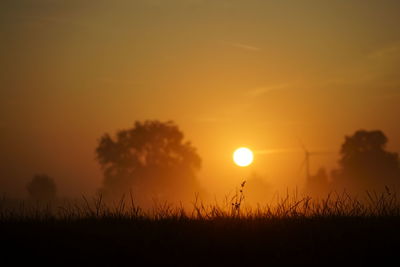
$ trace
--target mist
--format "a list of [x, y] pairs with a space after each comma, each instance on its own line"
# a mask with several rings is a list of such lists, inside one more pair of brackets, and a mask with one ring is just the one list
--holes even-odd
[[[196, 148], [202, 163], [195, 176], [201, 190], [212, 199], [216, 195], [219, 199], [236, 190], [244, 180], [248, 181], [250, 195], [251, 176], [256, 175], [266, 193], [253, 193], [263, 201], [275, 192], [292, 188], [306, 193], [309, 181], [304, 168], [304, 146], [310, 151], [330, 151], [324, 155], [310, 156], [310, 176], [315, 176], [320, 168], [326, 168], [328, 180], [332, 179], [331, 172], [340, 168], [340, 149], [346, 135], [350, 135], [361, 129], [382, 131], [388, 139], [386, 151], [400, 152], [400, 131], [397, 121], [400, 79], [397, 73], [400, 63], [398, 3], [394, 1], [360, 4], [356, 1], [341, 1], [328, 4], [314, 1], [287, 4], [276, 1], [168, 1], [120, 1], [117, 7], [106, 1], [41, 1], [5, 1], [2, 5], [0, 83], [1, 142], [0, 163], [0, 193], [13, 198], [28, 198], [27, 185], [36, 174], [46, 174], [55, 180], [58, 197], [79, 198], [83, 195], [96, 195], [103, 186], [104, 174], [96, 159], [95, 150], [102, 135], [131, 127], [135, 121], [155, 120], [164, 121], [173, 120]], [[247, 146], [255, 152], [253, 165], [241, 169], [232, 162], [232, 152], [239, 146]], [[281, 151], [276, 153], [257, 153], [257, 151]]]

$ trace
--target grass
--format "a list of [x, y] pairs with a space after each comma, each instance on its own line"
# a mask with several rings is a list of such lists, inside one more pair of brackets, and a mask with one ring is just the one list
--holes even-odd
[[61, 203], [35, 203], [23, 201], [11, 206], [7, 204], [7, 198], [0, 199], [0, 222], [15, 221], [44, 221], [48, 220], [67, 221], [115, 219], [130, 220], [200, 220], [233, 219], [247, 220], [258, 219], [318, 218], [359, 217], [369, 218], [374, 217], [400, 217], [400, 200], [395, 192], [391, 192], [387, 187], [385, 192], [378, 193], [374, 191], [366, 193], [364, 198], [353, 197], [345, 191], [340, 193], [334, 192], [328, 194], [324, 199], [314, 199], [308, 196], [299, 196], [297, 192], [291, 194], [287, 192], [282, 196], [277, 195], [271, 204], [251, 206], [246, 204], [243, 190], [245, 183], [243, 182], [239, 190], [231, 197], [226, 196], [222, 204], [217, 202], [205, 204], [196, 194], [190, 210], [181, 205], [175, 206], [167, 202], [160, 202], [154, 201], [152, 209], [144, 210], [137, 206], [132, 195], [123, 196], [117, 201], [105, 203], [101, 194], [88, 200], [84, 195], [80, 201], [65, 201]]
[[[252, 207], [246, 205], [243, 191], [244, 183], [237, 193], [222, 203], [205, 204], [196, 196], [192, 209], [188, 210], [180, 206], [174, 206], [167, 203], [156, 203], [152, 209], [146, 211], [135, 205], [132, 196], [125, 197], [114, 203], [105, 203], [101, 196], [90, 199], [84, 198], [78, 202], [67, 202], [56, 206], [48, 205], [30, 205], [23, 203], [11, 208], [6, 206], [4, 199], [0, 208], [0, 234], [3, 247], [3, 262], [15, 264], [26, 259], [44, 264], [89, 265], [131, 265], [136, 264], [209, 265], [252, 264], [256, 265], [297, 264], [351, 264], [384, 263], [397, 259], [398, 243], [400, 239], [400, 204], [396, 194], [388, 190], [382, 193], [368, 192], [363, 199], [354, 198], [345, 192], [329, 194], [326, 198], [319, 200], [288, 193], [281, 197], [276, 196], [275, 201], [269, 205]], [[16, 251], [23, 257], [14, 257]]]

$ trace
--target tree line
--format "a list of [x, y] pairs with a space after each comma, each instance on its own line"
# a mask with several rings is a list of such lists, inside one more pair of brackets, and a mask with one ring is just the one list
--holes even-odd
[[[183, 133], [173, 121], [162, 122], [157, 120], [148, 120], [142, 122], [137, 120], [132, 128], [118, 131], [114, 137], [107, 133], [100, 137], [96, 150], [96, 159], [100, 166], [103, 173], [103, 182], [99, 192], [103, 195], [111, 198], [120, 196], [124, 194], [134, 194], [139, 201], [155, 196], [161, 199], [176, 200], [193, 196], [193, 192], [202, 191], [196, 178], [197, 173], [201, 167], [201, 158], [196, 149], [189, 141], [185, 140]], [[309, 193], [317, 192], [324, 193], [341, 188], [345, 188], [351, 192], [358, 192], [366, 189], [395, 187], [400, 184], [400, 169], [398, 153], [386, 151], [388, 140], [383, 131], [377, 130], [372, 131], [358, 130], [352, 135], [346, 137], [340, 149], [339, 168], [332, 171], [329, 175], [326, 170], [321, 169], [315, 174], [308, 177], [306, 189]], [[34, 176], [27, 186], [30, 198], [40, 201], [47, 200], [52, 200], [56, 199], [57, 189], [54, 179], [45, 174]]]

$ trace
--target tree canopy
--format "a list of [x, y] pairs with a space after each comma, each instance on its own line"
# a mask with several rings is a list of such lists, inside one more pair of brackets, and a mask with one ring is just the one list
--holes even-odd
[[397, 185], [400, 181], [400, 174], [398, 154], [386, 151], [387, 138], [383, 132], [378, 130], [374, 131], [358, 130], [351, 136], [346, 136], [340, 151], [341, 157], [339, 161], [340, 168], [335, 175], [335, 181], [346, 187], [351, 188], [357, 187], [361, 189]]
[[96, 151], [98, 161], [103, 171], [104, 176], [102, 192], [116, 195], [132, 190], [138, 195], [144, 194], [162, 196], [166, 195], [170, 196], [174, 195], [179, 196], [178, 192], [187, 191], [193, 193], [197, 185], [195, 174], [201, 167], [201, 160], [195, 149], [189, 141], [184, 141], [184, 135], [173, 121], [163, 122], [155, 120], [143, 121], [145, 122], [136, 121], [132, 128], [118, 131], [114, 138], [105, 133], [100, 139]]

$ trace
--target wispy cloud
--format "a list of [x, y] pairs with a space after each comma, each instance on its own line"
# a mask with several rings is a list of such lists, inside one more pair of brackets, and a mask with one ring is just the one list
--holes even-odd
[[245, 50], [250, 51], [255, 51], [253, 52], [261, 51], [261, 48], [246, 44], [240, 43], [231, 43], [231, 46]]
[[248, 94], [252, 97], [257, 97], [267, 93], [273, 91], [281, 90], [289, 87], [290, 85], [286, 83], [282, 83], [284, 84], [271, 85], [273, 86], [260, 87], [254, 88], [248, 91]]
[[125, 79], [118, 79], [102, 77], [102, 78], [97, 79], [100, 80], [98, 81], [108, 84], [126, 85], [143, 85], [143, 83], [137, 81]]
[[284, 148], [280, 149], [268, 149], [258, 150], [254, 150], [254, 153], [260, 155], [276, 154], [285, 153], [291, 153], [300, 151], [300, 149], [298, 148]]
[[[272, 149], [256, 150], [253, 153], [262, 155], [275, 154], [295, 153], [304, 152], [302, 148], [300, 147], [297, 148], [295, 147], [291, 148]], [[308, 151], [313, 155], [322, 155], [326, 154], [326, 155], [338, 153], [337, 152], [335, 148], [313, 148]]]
[[368, 57], [375, 60], [396, 59], [400, 58], [400, 41], [398, 42], [396, 42], [372, 52], [373, 53], [370, 53]]
[[17, 19], [32, 22], [37, 22], [43, 24], [65, 24], [77, 26], [84, 26], [84, 25], [71, 18], [54, 17], [50, 16], [33, 16], [23, 15], [25, 16], [20, 16], [16, 17]]
[[400, 98], [400, 87], [399, 85], [398, 90], [397, 92], [386, 93], [378, 95], [381, 98], [385, 99]]
[[[379, 91], [376, 91], [376, 96], [381, 97], [388, 95], [396, 97], [398, 92], [386, 94], [382, 91], [386, 90], [389, 91], [398, 88], [400, 89], [400, 80], [398, 74], [398, 70], [400, 66], [400, 41], [396, 41], [376, 48], [368, 53], [363, 57], [352, 63], [344, 66], [333, 75], [315, 80], [312, 85], [315, 88], [342, 88], [351, 86], [355, 90], [362, 90], [373, 87], [379, 88]], [[310, 83], [308, 87], [312, 87]]]
[[222, 117], [214, 117], [210, 116], [208, 117], [200, 117], [197, 119], [199, 122], [210, 123], [219, 123], [223, 121], [225, 122], [233, 120], [231, 118], [225, 117], [226, 118]]

